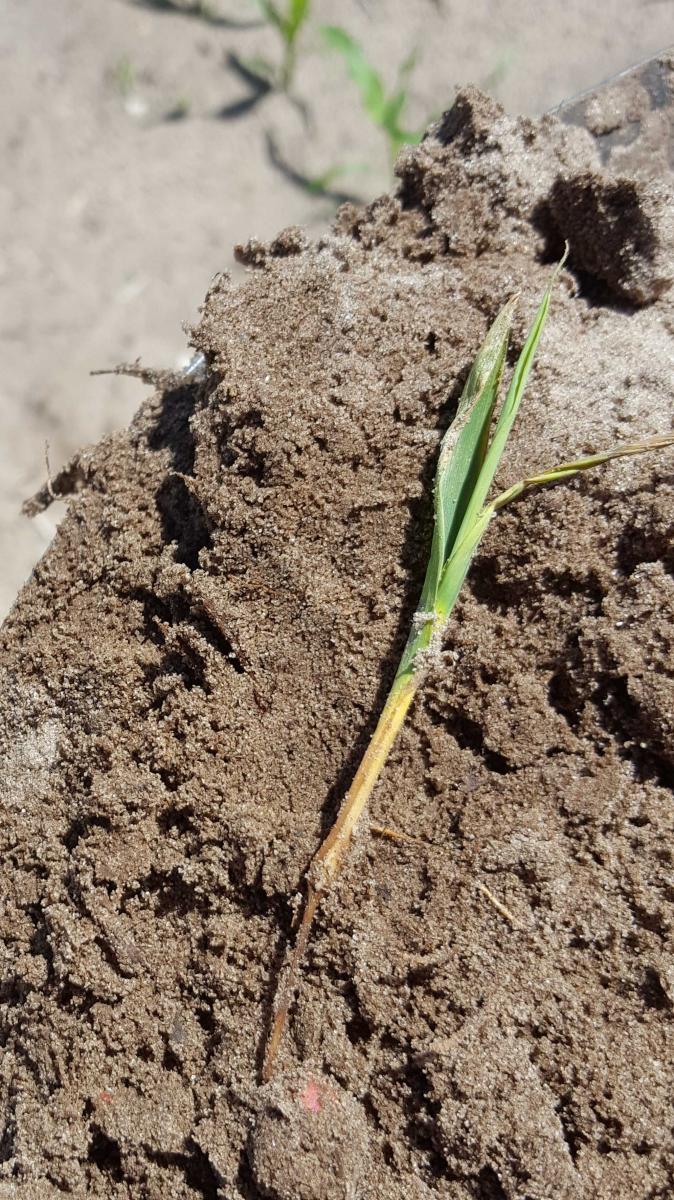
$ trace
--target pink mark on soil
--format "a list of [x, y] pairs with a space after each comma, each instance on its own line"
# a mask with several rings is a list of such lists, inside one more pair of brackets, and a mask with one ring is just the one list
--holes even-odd
[[314, 1113], [319, 1113], [323, 1106], [323, 1088], [316, 1080], [310, 1079], [305, 1086], [300, 1096], [300, 1102], [302, 1106], [306, 1111]]

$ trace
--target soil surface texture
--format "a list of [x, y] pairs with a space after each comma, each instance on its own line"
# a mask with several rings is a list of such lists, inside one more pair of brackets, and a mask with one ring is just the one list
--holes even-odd
[[[2, 1010], [0, 1200], [142, 1200], [432, 1200], [665, 1200], [674, 1190], [671, 1090], [674, 1043], [672, 788], [674, 784], [674, 477], [672, 452], [625, 462], [524, 499], [494, 522], [475, 560], [449, 631], [380, 783], [344, 871], [318, 916], [275, 1078], [262, 1086], [259, 1069], [279, 972], [298, 911], [304, 873], [343, 796], [389, 686], [421, 586], [432, 524], [430, 491], [439, 443], [487, 324], [512, 292], [522, 293], [511, 356], [516, 355], [565, 238], [571, 246], [532, 383], [498, 480], [502, 485], [577, 453], [671, 428], [672, 307], [671, 181], [603, 167], [590, 134], [553, 119], [511, 119], [477, 91], [465, 90], [420, 146], [398, 159], [398, 191], [366, 208], [342, 207], [331, 232], [312, 244], [296, 228], [238, 249], [248, 274], [215, 279], [192, 339], [209, 364], [203, 381], [165, 375], [127, 432], [110, 436], [51, 481], [52, 491], [72, 493], [67, 517], [2, 629]], [[377, 837], [369, 821], [414, 840]]]
[[29, 523], [21, 513], [22, 503], [44, 479], [46, 440], [53, 470], [85, 445], [128, 425], [141, 394], [132, 380], [111, 374], [89, 380], [89, 371], [136, 359], [177, 369], [188, 361], [182, 321], [194, 319], [215, 270], [234, 268], [230, 247], [252, 236], [269, 240], [285, 225], [298, 224], [316, 236], [326, 230], [336, 211], [335, 197], [312, 195], [293, 172], [313, 178], [340, 167], [333, 186], [369, 201], [392, 185], [387, 141], [362, 111], [359, 93], [338, 57], [325, 52], [320, 25], [342, 25], [356, 38], [391, 90], [399, 64], [418, 51], [402, 123], [415, 131], [452, 104], [457, 85], [481, 84], [512, 113], [538, 115], [674, 43], [674, 4], [664, 0], [444, 0], [311, 0], [311, 17], [300, 38], [294, 101], [273, 92], [260, 98], [236, 64], [279, 60], [279, 37], [262, 18], [259, 0], [51, 0], [0, 0], [0, 59], [4, 95], [0, 113], [0, 347], [2, 358], [0, 381], [0, 620], [51, 540], [63, 510], [58, 504]]

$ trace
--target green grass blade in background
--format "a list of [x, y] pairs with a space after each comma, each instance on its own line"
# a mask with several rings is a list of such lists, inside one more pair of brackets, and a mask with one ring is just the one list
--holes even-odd
[[404, 129], [400, 123], [404, 109], [408, 99], [407, 80], [418, 59], [416, 49], [410, 53], [398, 69], [395, 90], [388, 96], [382, 77], [368, 61], [361, 45], [344, 28], [337, 26], [322, 26], [322, 34], [326, 45], [341, 56], [346, 66], [348, 74], [359, 90], [363, 107], [373, 123], [385, 134], [388, 140], [390, 157], [394, 160], [403, 145], [419, 143], [424, 130], [414, 131]]
[[322, 35], [327, 45], [342, 56], [349, 76], [359, 89], [363, 106], [370, 117], [378, 126], [382, 123], [386, 102], [383, 84], [378, 72], [369, 64], [359, 43], [340, 26], [323, 26]]
[[258, 0], [261, 11], [265, 19], [285, 36], [284, 25], [283, 19], [272, 0]]
[[285, 19], [285, 34], [288, 40], [293, 42], [302, 26], [309, 15], [311, 0], [290, 0], [288, 16]]
[[395, 157], [404, 144], [419, 144], [425, 128], [415, 131], [402, 128], [400, 123], [403, 111], [409, 98], [407, 87], [408, 80], [418, 60], [418, 52], [414, 48], [401, 65], [397, 73], [396, 91], [385, 104], [381, 123], [390, 140], [392, 157]]
[[[396, 89], [394, 93], [385, 105], [384, 118], [386, 128], [390, 131], [399, 130], [399, 121], [408, 98], [407, 84], [409, 77], [417, 63], [418, 55], [415, 48], [401, 64], [397, 74]], [[417, 134], [411, 135], [416, 138]]]

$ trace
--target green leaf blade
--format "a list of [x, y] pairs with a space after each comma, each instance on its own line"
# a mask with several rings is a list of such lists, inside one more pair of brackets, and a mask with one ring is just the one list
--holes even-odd
[[382, 116], [382, 121], [384, 129], [390, 134], [394, 136], [400, 133], [399, 122], [407, 97], [405, 92], [401, 90], [392, 95], [384, 105]]
[[519, 484], [485, 507], [485, 501], [519, 408], [547, 317], [553, 289], [566, 254], [550, 279], [514, 371], [513, 377], [490, 440], [491, 428], [506, 356], [516, 296], [505, 305], [490, 328], [476, 358], [461, 396], [456, 416], [442, 441], [436, 474], [434, 497], [435, 521], [430, 555], [419, 604], [396, 677], [415, 672], [418, 654], [430, 645], [433, 635], [443, 629], [455, 603], [477, 547], [496, 510], [522, 490]]
[[561, 463], [523, 478], [498, 495], [484, 511], [495, 513], [520, 496], [533, 488], [541, 487], [567, 480], [583, 472], [594, 469], [620, 458], [637, 456], [654, 451], [668, 448], [674, 445], [674, 432], [647, 437], [636, 442], [626, 443], [573, 460]]
[[309, 15], [311, 0], [290, 0], [288, 15], [285, 20], [286, 34], [288, 41], [293, 42], [296, 38], [299, 32]]
[[461, 535], [452, 553], [445, 564], [439, 584], [436, 602], [437, 623], [439, 628], [443, 627], [452, 611], [457, 599], [474, 555], [494, 513], [492, 508], [482, 510], [478, 516]]
[[[429, 646], [440, 614], [440, 594], [447, 563], [454, 551], [456, 538], [462, 526], [464, 514], [484, 461], [492, 419], [506, 357], [512, 319], [517, 297], [513, 297], [500, 312], [489, 329], [464, 386], [455, 417], [442, 439], [434, 485], [434, 524], [431, 548], [426, 574], [412, 629], [399, 666], [397, 678], [412, 670], [418, 654]], [[469, 556], [457, 588], [457, 595], [470, 560]]]
[[434, 491], [435, 522], [429, 563], [419, 605], [421, 611], [433, 610], [444, 565], [451, 552], [476, 482], [483, 465], [491, 423], [506, 356], [512, 319], [517, 298], [513, 297], [503, 308], [488, 331], [465, 384], [454, 419], [442, 440], [436, 472]]
[[546, 322], [554, 287], [566, 258], [566, 252], [555, 269], [545, 290], [523, 348], [518, 358], [507, 394], [500, 412], [491, 442], [485, 455], [485, 460], [464, 517], [466, 527], [475, 519], [484, 505], [519, 409], [534, 360]]

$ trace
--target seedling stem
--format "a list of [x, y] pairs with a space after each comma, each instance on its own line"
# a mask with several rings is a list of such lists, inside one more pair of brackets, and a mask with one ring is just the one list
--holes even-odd
[[[286, 979], [282, 985], [267, 1045], [262, 1074], [264, 1082], [271, 1077], [295, 990], [297, 976], [318, 907], [340, 872], [353, 835], [424, 676], [426, 663], [440, 641], [477, 547], [496, 512], [532, 488], [557, 482], [620, 457], [638, 455], [674, 444], [674, 433], [651, 437], [557, 465], [551, 469], [525, 477], [487, 503], [487, 496], [515, 420], [547, 317], [553, 287], [564, 259], [552, 276], [514, 370], [510, 385], [495, 423], [494, 419], [516, 297], [507, 303], [490, 328], [468, 378], [455, 417], [441, 444], [434, 491], [435, 523], [428, 565], [420, 600], [393, 684], [374, 732], [331, 829], [315, 855], [307, 874], [307, 897]], [[482, 886], [482, 890], [514, 924], [512, 915]]]

